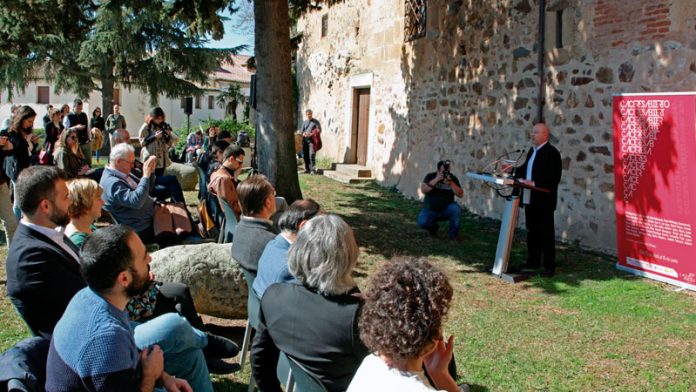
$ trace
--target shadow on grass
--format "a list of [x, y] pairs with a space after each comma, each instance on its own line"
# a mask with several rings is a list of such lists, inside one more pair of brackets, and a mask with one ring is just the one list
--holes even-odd
[[[430, 238], [427, 233], [416, 225], [416, 218], [422, 207], [420, 202], [406, 199], [395, 190], [383, 188], [375, 183], [355, 186], [336, 192], [335, 207], [353, 228], [359, 245], [371, 255], [379, 255], [386, 259], [398, 254], [419, 257], [449, 258], [468, 268], [460, 270], [461, 273], [488, 273], [492, 269], [500, 224], [497, 220], [479, 217], [465, 211], [462, 216], [459, 233], [462, 243], [447, 240], [447, 222], [440, 222], [440, 230], [436, 238]], [[635, 279], [636, 277], [615, 269], [616, 257], [580, 249], [578, 245], [559, 243], [557, 247], [558, 274], [550, 279], [535, 277], [527, 281], [526, 285], [538, 288], [550, 294], [562, 294], [568, 286], [577, 287], [587, 280]], [[526, 231], [518, 229], [515, 234], [510, 260], [510, 265], [521, 264], [526, 258]]]

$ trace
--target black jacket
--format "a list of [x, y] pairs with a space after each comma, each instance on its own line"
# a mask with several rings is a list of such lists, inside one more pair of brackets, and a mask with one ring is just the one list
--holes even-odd
[[50, 340], [42, 337], [32, 337], [24, 340], [9, 349], [0, 356], [0, 390], [15, 390], [9, 388], [19, 388], [16, 390], [25, 390], [31, 392], [43, 392], [45, 383], [47, 357], [49, 348]]
[[[556, 210], [558, 185], [561, 179], [562, 165], [561, 157], [559, 151], [548, 142], [538, 150], [532, 168], [532, 178], [536, 187], [540, 188], [549, 189], [549, 193], [531, 190], [530, 205], [541, 206], [547, 206], [553, 210]], [[525, 178], [528, 164], [533, 152], [533, 147], [528, 153], [525, 161], [523, 165], [516, 169], [515, 174], [515, 178]]]
[[308, 287], [292, 283], [281, 283], [272, 285], [265, 291], [261, 301], [260, 322], [252, 347], [251, 360], [252, 372], [261, 392], [277, 392], [281, 391], [276, 372], [279, 350], [295, 359], [322, 382], [329, 392], [346, 391], [354, 375], [368, 351], [359, 337], [357, 322], [361, 300], [356, 296], [358, 292], [357, 288], [352, 292], [344, 295], [330, 296], [321, 295]]
[[32, 156], [36, 155], [38, 151], [38, 143], [33, 145], [31, 152], [29, 150], [29, 144], [26, 139], [24, 134], [21, 132], [8, 132], [8, 140], [13, 143], [13, 148], [7, 158], [15, 160], [16, 164], [16, 173], [11, 177], [6, 168], [6, 171], [11, 180], [16, 181], [21, 171], [30, 166], [32, 162]]
[[[78, 291], [86, 286], [77, 260], [47, 237], [20, 222], [17, 229], [9, 250], [6, 263], [7, 275], [7, 290], [8, 296], [34, 333], [44, 335], [51, 334], [55, 326], [72, 298]], [[64, 235], [64, 241], [79, 255], [79, 249]]]

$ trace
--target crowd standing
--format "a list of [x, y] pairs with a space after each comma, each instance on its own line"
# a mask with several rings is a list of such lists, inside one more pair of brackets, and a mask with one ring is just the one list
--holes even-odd
[[[33, 158], [40, 148], [31, 128], [36, 114], [29, 106], [17, 107], [6, 133], [0, 132], [0, 157], [15, 168], [0, 174], [0, 189], [12, 183], [17, 217], [10, 210], [10, 193], [0, 191], [0, 214], [8, 236], [7, 281], [8, 296], [34, 334], [51, 342], [46, 349], [45, 390], [123, 390], [212, 391], [211, 373], [224, 374], [240, 370], [239, 365], [224, 361], [240, 353], [236, 343], [206, 331], [186, 284], [160, 281], [149, 270], [148, 244], [159, 243], [153, 229], [158, 199], [184, 200], [176, 178], [167, 181], [164, 170], [171, 162], [169, 151], [177, 139], [161, 108], [152, 109], [137, 134], [143, 150], [137, 158], [124, 119], [117, 108], [106, 120], [100, 120], [96, 109], [90, 125], [108, 139], [108, 165], [103, 169], [91, 169], [91, 134], [81, 101], [75, 100], [71, 113], [51, 108], [45, 122], [52, 127], [49, 147], [53, 164], [41, 164]], [[361, 293], [352, 277], [360, 251], [351, 227], [337, 215], [325, 214], [314, 200], [297, 200], [288, 207], [265, 176], [256, 173], [240, 180], [245, 151], [229, 132], [212, 127], [187, 139], [187, 160], [201, 167], [201, 204], [219, 227], [227, 220], [237, 223], [232, 237], [223, 239], [234, 244], [229, 258], [243, 269], [252, 296], [258, 298], [258, 323], [251, 347], [252, 376], [261, 391], [280, 391], [285, 379], [278, 379], [277, 368], [282, 352], [312, 374], [329, 391], [459, 391], [453, 364], [453, 338], [441, 334], [453, 292], [446, 275], [425, 260], [397, 258], [387, 263], [375, 276], [367, 292]], [[107, 210], [117, 223], [99, 228], [94, 224]], [[315, 150], [312, 146], [306, 155], [311, 172]], [[224, 205], [231, 207], [231, 214], [224, 213]], [[12, 224], [18, 225], [11, 239]]]

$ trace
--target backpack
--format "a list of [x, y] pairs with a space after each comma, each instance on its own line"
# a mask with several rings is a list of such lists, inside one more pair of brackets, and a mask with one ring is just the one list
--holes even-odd
[[237, 138], [237, 144], [242, 147], [249, 147], [250, 145], [250, 138], [248, 132], [244, 131], [240, 131]]

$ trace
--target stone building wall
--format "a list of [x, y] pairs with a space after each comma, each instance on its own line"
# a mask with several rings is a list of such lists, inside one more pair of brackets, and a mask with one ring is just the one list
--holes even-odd
[[[297, 61], [301, 108], [311, 107], [324, 128], [324, 148], [319, 154], [336, 162], [343, 162], [350, 147], [352, 88], [371, 86], [368, 163], [383, 186], [396, 186], [406, 197], [422, 197], [418, 189], [424, 174], [434, 170], [437, 160], [450, 159], [464, 186], [465, 196], [459, 202], [474, 213], [499, 218], [503, 206], [492, 190], [464, 177], [465, 172], [479, 170], [493, 159], [514, 150], [529, 147], [529, 131], [536, 115], [538, 85], [537, 60], [538, 2], [533, 0], [427, 0], [427, 28], [425, 37], [404, 43], [405, 0], [346, 0], [311, 13], [299, 21], [299, 30], [304, 34]], [[556, 221], [557, 237], [609, 252], [616, 249], [611, 94], [629, 92], [696, 91], [696, 8], [691, 0], [548, 0], [543, 117], [552, 129], [552, 140], [563, 156], [563, 170]], [[556, 48], [556, 27], [561, 26], [562, 47]], [[322, 16], [327, 16], [327, 35], [321, 38]]]

